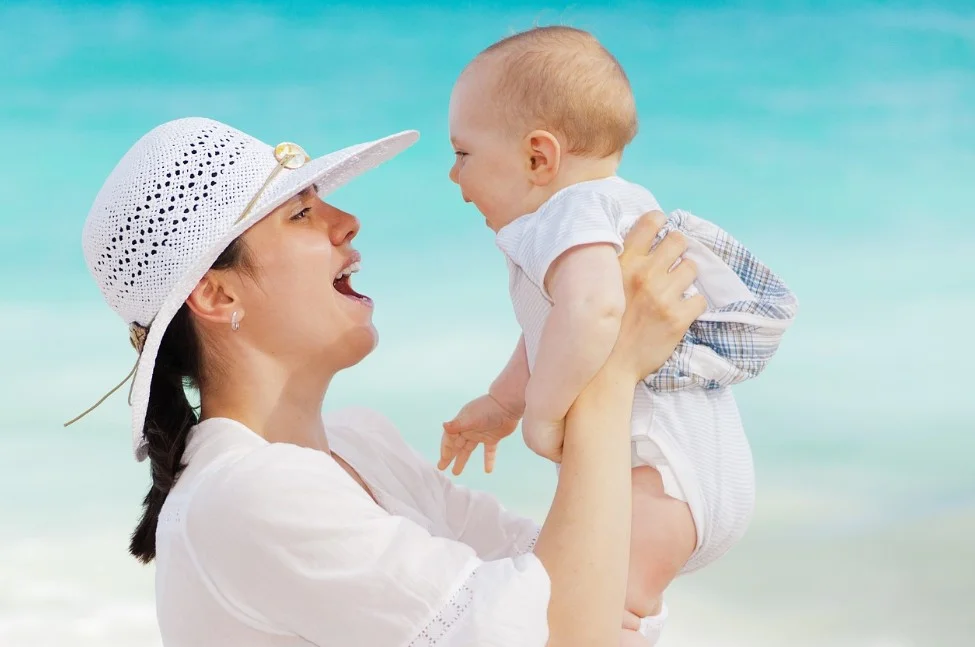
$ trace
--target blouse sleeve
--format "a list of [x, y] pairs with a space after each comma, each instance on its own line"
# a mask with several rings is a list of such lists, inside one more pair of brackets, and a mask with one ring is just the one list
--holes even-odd
[[493, 495], [455, 484], [446, 476], [430, 465], [430, 470], [442, 488], [448, 521], [456, 539], [472, 547], [481, 559], [495, 559], [503, 557], [511, 557], [532, 552], [540, 530], [538, 523], [507, 510]]
[[472, 548], [458, 541], [435, 537], [410, 520], [385, 513], [327, 454], [284, 444], [270, 444], [219, 470], [200, 485], [189, 506], [184, 531], [198, 572], [220, 603], [239, 620], [266, 632], [299, 637], [315, 645], [384, 645], [408, 647], [451, 647], [462, 644], [543, 646], [547, 639], [547, 609], [550, 583], [544, 568], [533, 554], [487, 561], [480, 559]]
[[399, 482], [416, 484], [411, 488], [424, 494], [413, 501], [420, 508], [428, 508], [431, 516], [444, 515], [453, 538], [473, 548], [479, 558], [485, 560], [513, 557], [532, 551], [540, 529], [535, 521], [507, 510], [493, 495], [456, 484], [406, 442], [392, 421], [376, 411], [359, 407], [350, 407], [330, 413], [327, 419], [331, 424], [339, 424], [354, 430], [356, 434], [368, 434], [376, 449], [377, 457], [387, 469], [395, 471]]

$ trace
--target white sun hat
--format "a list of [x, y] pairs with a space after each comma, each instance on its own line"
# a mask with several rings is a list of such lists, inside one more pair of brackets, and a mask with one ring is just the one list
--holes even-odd
[[148, 455], [143, 430], [155, 360], [165, 329], [205, 273], [233, 240], [279, 205], [312, 185], [322, 198], [354, 178], [402, 152], [418, 140], [417, 131], [405, 131], [375, 141], [354, 145], [312, 160], [299, 145], [286, 142], [273, 147], [221, 122], [202, 118], [185, 118], [159, 125], [138, 140], [115, 167], [97, 195], [83, 227], [83, 246], [86, 263], [109, 306], [129, 325], [131, 343], [139, 353], [129, 397], [132, 418], [133, 450], [138, 462]]

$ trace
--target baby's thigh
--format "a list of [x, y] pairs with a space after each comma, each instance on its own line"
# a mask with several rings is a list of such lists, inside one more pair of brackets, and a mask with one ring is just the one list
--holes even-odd
[[688, 505], [665, 494], [659, 471], [647, 466], [632, 469], [632, 501], [633, 507], [630, 562], [626, 602], [626, 608], [640, 617], [654, 615], [658, 612], [663, 591], [676, 576], [694, 551], [696, 544], [696, 530]]

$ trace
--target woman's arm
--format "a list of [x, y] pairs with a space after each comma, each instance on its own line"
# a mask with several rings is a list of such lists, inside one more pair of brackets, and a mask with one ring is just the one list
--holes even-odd
[[536, 544], [535, 553], [545, 567], [553, 584], [548, 612], [551, 647], [614, 645], [618, 643], [628, 564], [631, 511], [630, 489], [630, 419], [634, 386], [641, 377], [658, 369], [671, 353], [691, 322], [704, 310], [703, 298], [683, 299], [684, 290], [694, 281], [695, 269], [685, 260], [669, 271], [687, 247], [682, 236], [671, 234], [649, 254], [651, 243], [665, 219], [659, 211], [642, 218], [630, 232], [620, 258], [628, 301], [619, 336], [610, 358], [573, 404], [567, 416], [562, 466], [554, 501]]
[[552, 583], [549, 611], [549, 644], [554, 647], [610, 645], [612, 641], [618, 641], [621, 612], [623, 608], [629, 550], [631, 502], [629, 424], [635, 383], [609, 370], [600, 372], [580, 395], [567, 416], [560, 477], [553, 504], [536, 542], [535, 553], [546, 568]]

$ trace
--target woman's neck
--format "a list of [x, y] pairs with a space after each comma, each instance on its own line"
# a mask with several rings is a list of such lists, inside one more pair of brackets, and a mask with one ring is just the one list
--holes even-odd
[[246, 361], [237, 361], [235, 366], [208, 380], [201, 386], [201, 419], [222, 417], [236, 420], [270, 442], [284, 442], [328, 452], [329, 448], [321, 412], [325, 394], [333, 374], [323, 375], [321, 364], [308, 364], [298, 367], [286, 367], [266, 357], [251, 357]]

